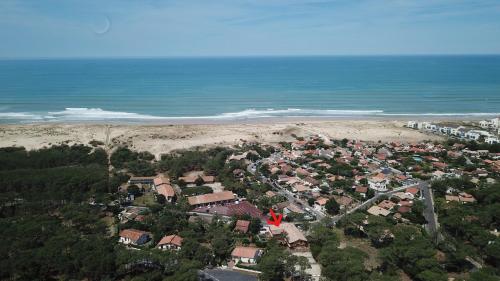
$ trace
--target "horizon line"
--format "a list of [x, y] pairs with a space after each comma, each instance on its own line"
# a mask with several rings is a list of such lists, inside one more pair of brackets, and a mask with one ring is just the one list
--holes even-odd
[[252, 54], [248, 55], [183, 55], [161, 56], [49, 56], [5, 57], [0, 57], [0, 60], [4, 61], [11, 60], [49, 60], [94, 59], [193, 59], [240, 58], [294, 58], [323, 57], [438, 57], [436, 56], [445, 57], [474, 56], [500, 56], [500, 53], [458, 53], [454, 54], [438, 53], [406, 53], [408, 54], [403, 53], [399, 54], [291, 54], [275, 55], [271, 54], [267, 55], [263, 54], [263, 55]]

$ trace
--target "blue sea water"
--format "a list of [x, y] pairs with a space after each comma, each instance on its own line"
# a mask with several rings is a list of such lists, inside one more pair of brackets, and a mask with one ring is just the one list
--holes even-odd
[[218, 119], [239, 119], [290, 116], [334, 117], [339, 116], [469, 116], [496, 115], [500, 113], [500, 56], [362, 56], [358, 57], [253, 57], [231, 58], [162, 58], [140, 59], [70, 59], [0, 60], [0, 123], [31, 122], [123, 120]]

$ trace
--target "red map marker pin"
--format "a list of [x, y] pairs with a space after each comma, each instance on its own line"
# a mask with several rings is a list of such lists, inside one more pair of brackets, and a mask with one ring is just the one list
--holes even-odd
[[276, 215], [272, 209], [270, 209], [270, 212], [273, 220], [267, 220], [267, 223], [271, 225], [271, 224], [277, 226], [278, 228], [280, 224], [283, 216], [282, 214], [279, 214], [277, 218]]

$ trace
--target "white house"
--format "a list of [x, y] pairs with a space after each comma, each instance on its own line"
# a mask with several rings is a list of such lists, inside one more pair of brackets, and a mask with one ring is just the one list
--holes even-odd
[[418, 129], [422, 129], [434, 131], [438, 129], [439, 128], [435, 125], [431, 123], [427, 122], [420, 122], [422, 123], [418, 123], [417, 127]]
[[486, 120], [483, 120], [479, 122], [480, 127], [485, 129], [490, 128], [491, 124], [491, 122]]
[[495, 128], [500, 128], [500, 118], [496, 117], [498, 118], [491, 119], [492, 127]]
[[408, 121], [407, 126], [409, 128], [417, 129], [418, 127], [418, 122], [416, 121]]
[[446, 134], [451, 134], [451, 132], [452, 128], [450, 127], [440, 127], [439, 130], [441, 133]]
[[470, 130], [472, 131], [468, 131], [465, 135], [466, 138], [472, 140], [476, 140], [476, 141], [480, 139], [481, 134], [476, 131]]
[[499, 139], [495, 137], [487, 137], [486, 139], [485, 137], [485, 142], [489, 144], [491, 144], [500, 143]]
[[496, 117], [498, 118], [494, 118], [488, 121], [489, 120], [483, 120], [479, 122], [480, 127], [485, 129], [494, 128], [499, 128], [500, 124], [500, 118]]
[[317, 199], [316, 199], [314, 204], [314, 208], [319, 211], [321, 212], [325, 212], [325, 206], [329, 199], [321, 197]]
[[460, 136], [461, 137], [465, 135], [465, 127], [461, 126], [460, 126], [456, 128], [451, 128], [450, 133], [451, 134], [456, 136]]
[[257, 260], [261, 255], [262, 253], [262, 249], [251, 247], [238, 246], [232, 251], [231, 256], [232, 260], [236, 263], [239, 262], [246, 263], [255, 264]]
[[144, 231], [133, 229], [125, 229], [120, 232], [119, 237], [119, 242], [127, 245], [129, 244], [136, 245], [140, 245], [144, 244], [150, 240], [150, 233]]
[[383, 192], [387, 191], [387, 186], [389, 183], [389, 179], [382, 173], [380, 173], [376, 175], [369, 178], [368, 179], [369, 188], [378, 191]]

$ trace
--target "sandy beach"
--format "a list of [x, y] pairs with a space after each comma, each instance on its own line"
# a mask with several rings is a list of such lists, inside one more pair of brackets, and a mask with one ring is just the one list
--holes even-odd
[[294, 140], [292, 135], [303, 136], [318, 134], [338, 139], [346, 138], [370, 141], [397, 141], [405, 143], [427, 140], [439, 140], [441, 137], [424, 133], [404, 127], [405, 121], [369, 120], [314, 121], [309, 120], [305, 121], [291, 121], [242, 124], [205, 124], [201, 125], [187, 124], [164, 125], [86, 124], [42, 124], [20, 125], [0, 125], [0, 147], [15, 146], [22, 146], [28, 149], [34, 149], [59, 144], [87, 144], [94, 139], [107, 144], [111, 148], [121, 145], [126, 145], [133, 149], [140, 151], [146, 150], [158, 156], [173, 150], [222, 145], [235, 145], [245, 141], [249, 142], [256, 141], [263, 143], [274, 143]]

